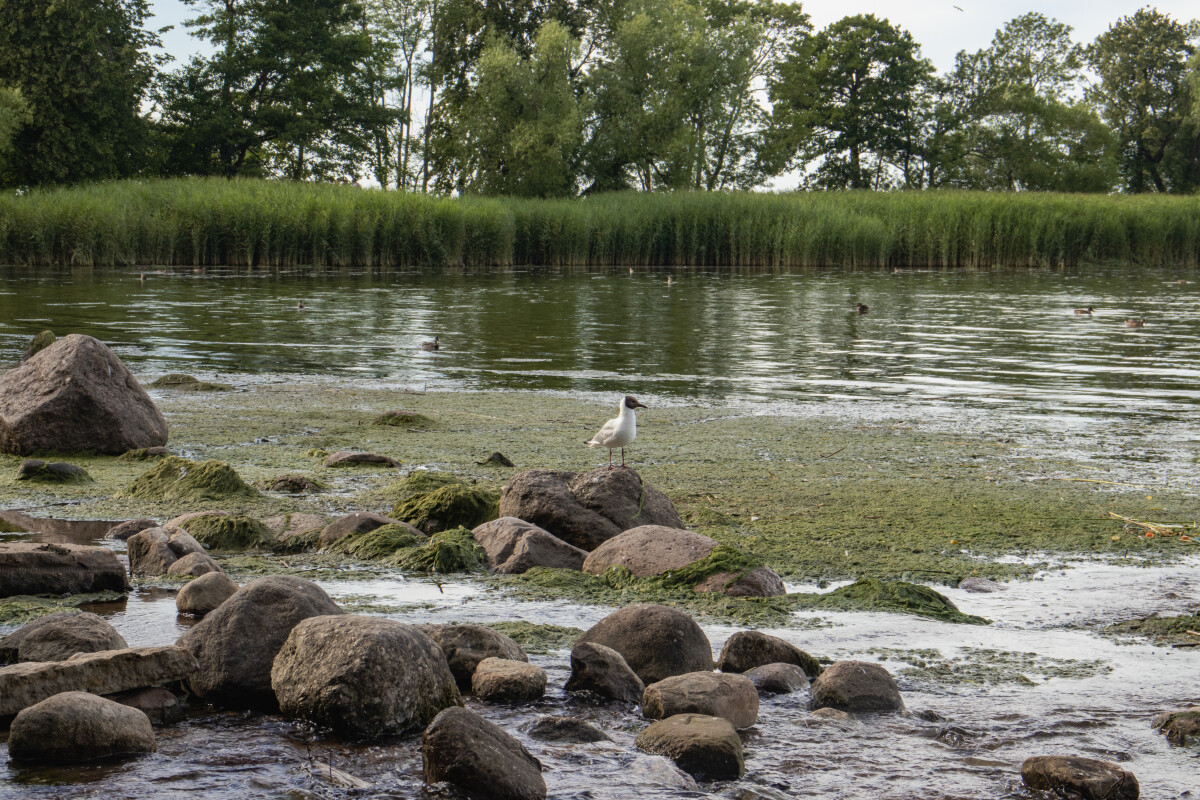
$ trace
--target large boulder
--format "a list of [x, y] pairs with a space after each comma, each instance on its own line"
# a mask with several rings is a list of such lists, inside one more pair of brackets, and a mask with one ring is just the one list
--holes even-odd
[[165, 527], [148, 528], [126, 539], [127, 554], [131, 576], [154, 577], [164, 575], [170, 567], [179, 557], [170, 546], [170, 533]]
[[422, 750], [425, 782], [431, 784], [445, 782], [457, 787], [469, 796], [494, 800], [544, 800], [548, 795], [540, 763], [523, 745], [496, 725], [464, 708], [454, 707], [441, 712], [422, 735]]
[[710, 671], [713, 667], [711, 644], [701, 628], [690, 616], [676, 609], [656, 604], [639, 604], [626, 607], [610, 614], [586, 632], [578, 641], [602, 644], [618, 652], [643, 682], [648, 685], [672, 676], [693, 672]]
[[101, 547], [24, 542], [0, 543], [0, 597], [46, 594], [56, 595], [128, 590], [129, 584], [124, 567], [112, 550]]
[[635, 743], [638, 749], [651, 754], [669, 757], [682, 769], [695, 777], [716, 780], [736, 780], [746, 771], [741, 741], [736, 731], [729, 721], [723, 718], [696, 714], [680, 714], [653, 723], [637, 736]]
[[211, 572], [200, 576], [184, 585], [175, 597], [178, 613], [193, 616], [202, 617], [213, 611], [238, 590], [238, 584], [222, 572]]
[[291, 576], [267, 576], [252, 581], [241, 588], [180, 638], [179, 645], [187, 649], [199, 662], [199, 668], [188, 679], [189, 689], [202, 700], [225, 706], [275, 708], [276, 698], [271, 683], [271, 670], [275, 657], [298, 622], [313, 617], [335, 615], [344, 613], [316, 583]]
[[34, 620], [0, 640], [0, 664], [19, 662], [43, 662], [66, 660], [76, 653], [126, 649], [128, 645], [115, 628], [98, 615], [91, 613], [60, 612]]
[[86, 692], [73, 691], [58, 694], [22, 710], [12, 723], [8, 745], [11, 758], [20, 763], [76, 763], [119, 756], [156, 752], [156, 742], [150, 720], [142, 711]]
[[1021, 773], [1024, 784], [1034, 791], [1048, 791], [1058, 796], [1074, 798], [1081, 800], [1137, 800], [1140, 794], [1139, 783], [1134, 775], [1115, 764], [1087, 758], [1060, 756], [1035, 756], [1022, 763]]
[[524, 661], [495, 658], [486, 658], [478, 664], [472, 678], [472, 693], [480, 700], [487, 702], [516, 704], [535, 701], [542, 698], [545, 692], [547, 681], [547, 673], [540, 668]]
[[592, 642], [581, 642], [575, 643], [570, 656], [571, 674], [564, 688], [568, 691], [587, 691], [604, 698], [620, 702], [639, 703], [645, 690], [645, 685], [619, 652], [607, 646]]
[[166, 575], [180, 577], [190, 576], [196, 577], [211, 573], [223, 571], [215, 560], [205, 553], [190, 553], [177, 560], [168, 567]]
[[131, 648], [76, 654], [65, 661], [43, 662], [24, 662], [0, 668], [0, 718], [10, 716], [25, 708], [61, 692], [84, 691], [106, 695], [138, 688], [167, 684], [186, 679], [197, 667], [196, 659], [181, 647], [168, 646]]
[[494, 629], [472, 624], [454, 625], [433, 625], [422, 628], [441, 648], [458, 685], [464, 691], [470, 690], [474, 673], [480, 662], [488, 658], [494, 658], [528, 662], [528, 656], [512, 638]]
[[[319, 539], [320, 547], [327, 547], [342, 538], [351, 534], [370, 532], [385, 525], [406, 525], [401, 521], [370, 512], [356, 512], [346, 515], [325, 526], [322, 530]], [[414, 528], [413, 533], [419, 536], [422, 535]]]
[[710, 575], [693, 587], [696, 593], [719, 593], [734, 597], [774, 597], [786, 594], [786, 589], [780, 576], [768, 566], [759, 566], [744, 572], [720, 572]]
[[512, 517], [502, 517], [476, 527], [472, 532], [474, 538], [486, 552], [488, 569], [503, 574], [521, 574], [534, 567], [557, 568], [580, 571], [588, 554], [584, 551], [565, 542], [534, 524]]
[[898, 688], [892, 676], [884, 667], [873, 663], [847, 660], [836, 662], [821, 673], [811, 684], [813, 709], [828, 708], [852, 712], [887, 712], [903, 710], [904, 704]]
[[641, 702], [643, 715], [649, 719], [663, 719], [680, 714], [695, 713], [727, 719], [735, 728], [750, 728], [757, 722], [759, 699], [754, 684], [747, 678], [741, 675], [710, 672], [698, 672], [670, 677], [647, 686]]
[[683, 528], [683, 523], [670, 500], [665, 494], [645, 483], [636, 471], [627, 468], [611, 469], [601, 468], [585, 473], [549, 470], [529, 470], [514, 476], [502, 490], [499, 510], [500, 516], [513, 516], [537, 525], [569, 544], [590, 551], [626, 530], [643, 525], [661, 525], [672, 528]]
[[271, 672], [271, 683], [283, 714], [302, 719], [347, 735], [362, 737], [400, 734], [425, 726], [444, 709], [461, 704], [458, 690], [442, 652], [428, 636], [411, 625], [383, 618], [352, 615], [309, 617], [295, 626], [275, 658]]
[[56, 341], [19, 366], [0, 375], [0, 452], [26, 456], [39, 451], [84, 452], [118, 455], [132, 449], [166, 445], [168, 432], [166, 420], [128, 369], [107, 346], [93, 337], [75, 334]]
[[589, 554], [583, 566], [583, 571], [593, 574], [602, 574], [611, 566], [624, 566], [636, 577], [642, 578], [655, 576], [690, 565], [707, 557], [718, 544], [714, 539], [692, 531], [655, 525], [643, 525], [624, 532], [604, 542]]
[[756, 631], [745, 631], [736, 633], [728, 639], [721, 651], [716, 667], [723, 672], [742, 673], [767, 664], [780, 663], [793, 664], [802, 669], [810, 679], [816, 678], [822, 671], [817, 659], [783, 639]]

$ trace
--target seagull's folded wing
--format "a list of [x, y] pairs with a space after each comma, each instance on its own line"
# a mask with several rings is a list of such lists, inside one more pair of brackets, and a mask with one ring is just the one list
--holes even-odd
[[614, 419], [606, 422], [602, 428], [593, 436], [591, 441], [588, 442], [589, 446], [605, 446], [615, 433], [618, 424], [618, 420]]

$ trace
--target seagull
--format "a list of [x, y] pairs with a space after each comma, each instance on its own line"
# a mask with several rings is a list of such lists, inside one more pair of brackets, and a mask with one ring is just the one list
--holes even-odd
[[588, 441], [584, 443], [591, 447], [606, 447], [609, 451], [610, 458], [609, 469], [613, 469], [612, 456], [612, 450], [621, 448], [622, 463], [621, 467], [625, 467], [624, 448], [632, 443], [636, 435], [636, 418], [635, 409], [640, 408], [649, 408], [632, 396], [626, 395], [621, 403], [619, 416], [604, 423], [603, 427]]
[[435, 336], [433, 342], [425, 341], [421, 343], [421, 349], [429, 351], [438, 351], [440, 347], [439, 341], [441, 336]]

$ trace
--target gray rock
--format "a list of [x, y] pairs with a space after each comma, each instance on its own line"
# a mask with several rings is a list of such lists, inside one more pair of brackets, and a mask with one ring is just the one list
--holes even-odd
[[76, 545], [42, 544], [30, 542], [0, 542], [0, 597], [47, 594], [52, 595], [90, 593], [108, 591], [126, 591], [129, 587], [125, 569], [114, 552], [106, 548]]
[[442, 711], [422, 735], [422, 750], [425, 783], [449, 783], [471, 796], [493, 800], [544, 800], [548, 794], [541, 772], [541, 764], [520, 743], [497, 726], [466, 709], [454, 707]]
[[589, 691], [601, 697], [621, 702], [639, 703], [645, 690], [644, 683], [630, 667], [620, 653], [607, 646], [591, 642], [580, 642], [575, 645], [570, 655], [571, 675], [565, 687], [566, 691]]
[[959, 583], [958, 588], [971, 593], [993, 593], [1001, 591], [1006, 591], [1008, 587], [988, 579], [979, 577], [969, 577], [964, 579]]
[[670, 677], [647, 686], [641, 702], [643, 715], [648, 719], [663, 719], [682, 714], [699, 714], [723, 718], [739, 729], [752, 727], [757, 721], [759, 706], [758, 694], [753, 683], [743, 675], [708, 672], [698, 672]]
[[467, 624], [463, 625], [435, 625], [422, 628], [441, 648], [458, 685], [464, 691], [470, 690], [474, 673], [480, 662], [488, 658], [495, 658], [528, 662], [528, 656], [513, 639], [504, 634], [483, 626]]
[[219, 571], [204, 574], [189, 582], [180, 589], [176, 597], [177, 611], [182, 614], [203, 617], [218, 607], [238, 590], [238, 585], [224, 573]]
[[180, 558], [169, 566], [166, 574], [173, 576], [192, 576], [196, 577], [215, 572], [223, 572], [215, 560], [205, 553], [191, 553]]
[[681, 769], [697, 778], [719, 780], [735, 780], [744, 774], [745, 764], [741, 741], [735, 729], [725, 718], [695, 714], [680, 714], [653, 723], [638, 735], [635, 742], [638, 749], [648, 753], [670, 757]]
[[502, 517], [476, 527], [471, 534], [486, 552], [489, 570], [502, 574], [521, 574], [534, 567], [580, 570], [588, 553], [565, 542], [534, 524], [512, 517]]
[[630, 778], [636, 785], [663, 787], [689, 792], [700, 792], [700, 787], [692, 776], [681, 770], [668, 757], [644, 754], [632, 762], [627, 769]]
[[323, 528], [328, 524], [324, 516], [308, 513], [294, 513], [270, 517], [263, 520], [263, 524], [278, 542], [284, 542], [296, 536]]
[[754, 685], [760, 695], [767, 694], [788, 694], [800, 691], [809, 686], [810, 680], [804, 670], [794, 664], [782, 663], [773, 663], [756, 667], [743, 673]]
[[1024, 785], [1035, 791], [1048, 791], [1057, 795], [1085, 800], [1138, 800], [1140, 789], [1136, 776], [1115, 764], [1086, 758], [1059, 756], [1038, 756], [1027, 759], [1022, 765], [1021, 772]]
[[[319, 547], [327, 547], [345, 536], [355, 533], [363, 533], [372, 531], [382, 526], [391, 524], [412, 527], [401, 521], [377, 514], [366, 512], [354, 512], [338, 519], [323, 528], [319, 538]], [[413, 527], [412, 531], [415, 535], [425, 538], [422, 534]]]
[[119, 358], [104, 344], [90, 336], [70, 335], [54, 343], [17, 367], [0, 375], [0, 452], [23, 455], [47, 451], [66, 453], [89, 452], [118, 455], [132, 449], [166, 445], [167, 421]]
[[540, 668], [524, 661], [495, 658], [488, 658], [478, 663], [472, 678], [472, 693], [479, 699], [486, 702], [503, 703], [519, 703], [536, 701], [544, 696], [547, 682], [546, 672]]
[[646, 685], [674, 675], [712, 670], [713, 666], [711, 645], [703, 631], [690, 616], [673, 608], [654, 604], [639, 604], [625, 607], [609, 615], [586, 632], [578, 641], [602, 644], [618, 652]]
[[316, 583], [294, 577], [277, 575], [259, 578], [245, 585], [181, 637], [179, 641], [199, 662], [199, 668], [188, 678], [188, 687], [199, 699], [230, 707], [258, 707], [272, 709], [276, 706], [276, 698], [271, 685], [271, 672], [273, 661], [294, 627], [304, 619], [344, 613]]
[[810, 679], [816, 678], [822, 671], [817, 659], [783, 639], [756, 631], [745, 631], [736, 633], [728, 639], [722, 650], [716, 667], [724, 672], [742, 673], [766, 664], [785, 663], [793, 664], [803, 669]]
[[583, 571], [593, 574], [602, 574], [611, 566], [624, 566], [636, 577], [642, 578], [655, 576], [690, 565], [707, 557], [718, 544], [714, 539], [692, 531], [655, 525], [643, 525], [625, 531], [601, 544], [589, 554], [583, 566]]
[[366, 452], [344, 451], [337, 451], [327, 456], [323, 462], [326, 467], [337, 467], [367, 465], [384, 465], [395, 468], [402, 466], [400, 462], [384, 455]]
[[156, 743], [150, 720], [139, 710], [84, 692], [73, 691], [57, 694], [21, 711], [12, 723], [9, 739], [9, 754], [14, 761], [22, 763], [76, 763], [121, 756], [156, 752]]
[[771, 597], [785, 595], [786, 591], [781, 577], [769, 567], [758, 566], [742, 574], [727, 572], [720, 572], [709, 576], [695, 586], [693, 590], [699, 593], [720, 593], [733, 597]]
[[382, 618], [352, 615], [309, 617], [295, 626], [274, 660], [270, 681], [284, 715], [302, 719], [346, 735], [369, 737], [400, 734], [425, 726], [447, 707], [462, 705], [459, 694], [442, 652], [430, 638], [412, 625]]
[[91, 613], [60, 612], [36, 619], [0, 640], [0, 664], [19, 662], [42, 662], [66, 660], [76, 653], [126, 649], [128, 645], [115, 628], [98, 615]]
[[170, 566], [180, 558], [170, 546], [170, 534], [167, 528], [157, 527], [144, 530], [129, 537], [126, 543], [131, 576], [154, 577], [166, 574]]
[[159, 726], [171, 725], [183, 720], [185, 715], [183, 706], [172, 692], [163, 688], [153, 687], [133, 690], [112, 695], [106, 698], [140, 711], [148, 717], [152, 725]]
[[141, 518], [120, 523], [112, 527], [105, 535], [105, 539], [125, 541], [135, 534], [147, 529], [158, 527], [158, 523], [153, 520], [146, 518]]
[[525, 729], [531, 738], [545, 741], [567, 743], [590, 743], [602, 741], [612, 741], [610, 737], [597, 727], [583, 720], [566, 717], [541, 716]]
[[883, 667], [877, 664], [857, 661], [838, 661], [825, 670], [811, 683], [812, 707], [816, 709], [828, 707], [851, 712], [886, 712], [903, 710], [904, 704], [897, 686], [890, 673]]
[[1200, 743], [1200, 705], [1174, 711], [1161, 713], [1155, 716], [1152, 721], [1152, 727], [1163, 732], [1171, 743], [1185, 746], [1191, 742]]

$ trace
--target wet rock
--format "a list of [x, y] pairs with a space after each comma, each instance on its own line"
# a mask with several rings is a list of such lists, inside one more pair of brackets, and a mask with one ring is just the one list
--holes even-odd
[[215, 551], [238, 552], [262, 548], [273, 544], [275, 540], [263, 523], [249, 517], [220, 514], [203, 514], [192, 517], [184, 523], [184, 530], [205, 547]]
[[241, 588], [180, 638], [179, 645], [187, 649], [199, 662], [199, 668], [188, 678], [188, 688], [202, 700], [230, 707], [275, 707], [276, 699], [271, 684], [271, 670], [274, 659], [295, 625], [307, 618], [342, 614], [341, 610], [316, 583], [290, 576], [267, 576], [252, 581]]
[[112, 625], [98, 615], [86, 612], [81, 613], [59, 612], [32, 621], [0, 640], [0, 664], [20, 662], [44, 662], [65, 660], [75, 654], [128, 648], [128, 644]]
[[756, 631], [745, 631], [736, 633], [728, 639], [722, 650], [716, 667], [723, 672], [742, 673], [766, 664], [783, 663], [794, 664], [802, 669], [810, 679], [816, 678], [822, 671], [817, 659], [783, 639]]
[[549, 470], [529, 470], [512, 477], [501, 493], [499, 516], [511, 516], [531, 522], [572, 545], [590, 551], [626, 530], [643, 525], [660, 525], [672, 528], [683, 528], [683, 523], [667, 496], [644, 482], [635, 470], [624, 468], [610, 470], [603, 468], [584, 473]]
[[120, 756], [156, 752], [156, 741], [150, 721], [142, 711], [85, 692], [72, 691], [58, 694], [22, 710], [12, 723], [9, 739], [9, 754], [14, 761], [22, 763], [77, 763]]
[[604, 645], [618, 652], [643, 682], [648, 685], [672, 676], [693, 672], [710, 671], [713, 667], [711, 644], [698, 624], [685, 613], [666, 606], [654, 604], [639, 604], [625, 607], [607, 616], [580, 637], [579, 642], [591, 642]]
[[258, 492], [244, 482], [235, 470], [226, 463], [214, 460], [196, 462], [174, 456], [166, 456], [117, 494], [118, 498], [136, 499], [167, 502], [196, 503], [203, 501], [219, 501], [233, 498], [257, 496]]
[[6, 717], [61, 692], [86, 691], [106, 695], [138, 688], [162, 685], [185, 679], [197, 668], [197, 662], [187, 651], [175, 646], [130, 648], [77, 654], [64, 661], [20, 663], [0, 668], [0, 717]]
[[310, 532], [322, 529], [329, 523], [324, 516], [308, 513], [292, 513], [265, 518], [262, 522], [277, 543], [284, 543]]
[[494, 800], [545, 800], [547, 793], [540, 763], [515, 739], [494, 724], [464, 708], [455, 707], [442, 711], [422, 735], [422, 751], [425, 783], [432, 784], [447, 782], [472, 796]]
[[741, 741], [731, 723], [724, 718], [694, 714], [681, 714], [653, 723], [638, 735], [635, 742], [638, 749], [648, 753], [669, 757], [682, 769], [696, 778], [716, 780], [734, 780], [744, 775], [745, 767]]
[[524, 661], [495, 658], [487, 658], [479, 663], [472, 677], [472, 693], [479, 699], [487, 702], [512, 704], [536, 701], [544, 696], [547, 682], [546, 672], [540, 668]]
[[[1160, 714], [1155, 716], [1152, 721], [1152, 727], [1161, 731], [1171, 743], [1179, 745], [1186, 745], [1192, 742], [1200, 743], [1200, 706], [1193, 706], [1188, 708]], [[0, 642], [1, 650], [4, 642]]]
[[531, 738], [546, 741], [564, 743], [590, 743], [602, 741], [612, 741], [610, 737], [597, 727], [581, 719], [562, 717], [540, 716], [525, 730]]
[[129, 691], [111, 695], [107, 699], [138, 710], [145, 714], [153, 725], [158, 726], [172, 725], [183, 720], [185, 715], [183, 706], [173, 693], [163, 688], [154, 687]]
[[1136, 777], [1116, 764], [1085, 758], [1061, 756], [1038, 756], [1027, 759], [1022, 765], [1021, 772], [1024, 784], [1034, 791], [1047, 791], [1063, 796], [1085, 800], [1137, 800], [1141, 791]]
[[114, 552], [106, 548], [75, 545], [41, 544], [30, 542], [0, 542], [0, 597], [47, 594], [52, 595], [89, 593], [108, 591], [126, 591], [129, 586], [124, 567]]
[[167, 528], [148, 528], [130, 537], [126, 542], [130, 573], [133, 576], [154, 577], [166, 574], [170, 567], [179, 557], [170, 546], [170, 535]]
[[510, 459], [500, 452], [496, 451], [483, 460], [476, 463], [479, 465], [491, 465], [509, 468], [515, 468], [515, 464]]
[[443, 652], [459, 687], [465, 691], [471, 688], [473, 675], [479, 663], [486, 659], [491, 658], [528, 662], [528, 656], [512, 638], [493, 629], [477, 625], [466, 624], [462, 625], [439, 625], [427, 626], [422, 629], [437, 643]]
[[385, 525], [403, 525], [402, 521], [369, 512], [355, 512], [344, 516], [324, 527], [319, 538], [320, 547], [328, 547], [347, 535], [372, 531]]
[[180, 373], [172, 373], [161, 376], [148, 385], [153, 388], [203, 392], [217, 392], [232, 391], [234, 386], [227, 384], [203, 381], [191, 375]]
[[663, 756], [643, 755], [628, 766], [628, 774], [638, 785], [670, 788], [688, 792], [699, 792], [700, 788], [695, 779], [677, 767], [670, 759]]
[[211, 572], [200, 576], [184, 585], [179, 591], [176, 597], [177, 611], [182, 614], [201, 617], [206, 615], [218, 607], [238, 590], [238, 584], [222, 572]]
[[321, 491], [325, 488], [322, 484], [305, 476], [287, 474], [278, 476], [262, 484], [262, 488], [275, 492], [291, 494], [302, 494], [315, 493]]
[[37, 459], [24, 459], [18, 467], [16, 480], [43, 483], [85, 483], [93, 481], [90, 476], [83, 468], [66, 462], [48, 462]]
[[709, 576], [695, 586], [694, 591], [701, 593], [721, 593], [733, 597], [771, 597], [785, 595], [786, 591], [781, 577], [769, 567], [759, 566], [744, 573], [720, 572]]
[[35, 355], [53, 344], [57, 341], [57, 337], [51, 330], [43, 330], [34, 336], [29, 344], [23, 352], [20, 360], [22, 363], [27, 361]]
[[810, 680], [804, 670], [794, 664], [784, 663], [773, 663], [756, 667], [743, 673], [753, 684], [760, 695], [767, 694], [788, 694], [800, 691], [809, 686]]
[[513, 517], [503, 517], [476, 527], [471, 533], [486, 552], [489, 570], [503, 574], [521, 574], [534, 567], [539, 567], [581, 570], [588, 553], [561, 540], [535, 525]]
[[565, 687], [566, 691], [589, 691], [601, 697], [621, 702], [639, 703], [645, 690], [644, 683], [630, 667], [620, 653], [607, 646], [592, 642], [578, 642], [571, 651], [571, 675]]
[[167, 421], [123, 363], [101, 342], [89, 336], [70, 335], [53, 343], [16, 368], [0, 374], [0, 452], [22, 455], [43, 451], [67, 453], [88, 452], [117, 455], [134, 448], [166, 445]]
[[425, 726], [445, 708], [462, 705], [456, 685], [441, 651], [427, 635], [411, 625], [388, 619], [353, 615], [311, 617], [296, 624], [274, 660], [270, 681], [284, 715], [302, 719], [347, 735], [363, 737], [399, 734]]
[[125, 541], [135, 534], [148, 529], [158, 527], [158, 523], [153, 520], [146, 518], [142, 518], [124, 522], [114, 526], [105, 534], [105, 539]]
[[189, 553], [176, 561], [169, 566], [166, 574], [172, 576], [190, 576], [197, 577], [207, 574], [222, 571], [217, 562], [205, 553]]
[[494, 489], [455, 481], [427, 492], [414, 494], [398, 501], [392, 508], [392, 516], [410, 524], [426, 535], [430, 535], [458, 527], [473, 528], [498, 517], [498, 495]]
[[857, 727], [858, 723], [849, 713], [836, 709], [827, 707], [814, 710], [807, 715], [807, 721], [820, 724], [831, 723], [841, 727]]
[[583, 566], [583, 572], [602, 575], [610, 566], [624, 566], [636, 577], [642, 578], [654, 576], [692, 564], [708, 556], [718, 543], [709, 537], [691, 531], [657, 525], [643, 525], [625, 531], [602, 543], [589, 554]]
[[338, 451], [327, 456], [324, 461], [325, 467], [343, 467], [368, 465], [383, 465], [393, 468], [401, 467], [401, 462], [380, 454], [366, 452]]
[[971, 593], [993, 593], [1007, 590], [1006, 586], [988, 579], [979, 577], [969, 577], [964, 579], [959, 583], [958, 588]]
[[648, 719], [663, 719], [682, 714], [697, 714], [725, 718], [736, 728], [748, 728], [756, 724], [759, 707], [759, 698], [753, 683], [742, 675], [707, 672], [697, 672], [668, 678], [647, 686], [641, 702], [642, 713]]
[[904, 704], [897, 686], [890, 673], [883, 667], [877, 664], [850, 660], [836, 662], [825, 670], [811, 683], [813, 709], [828, 707], [853, 712], [886, 712], [903, 710]]

